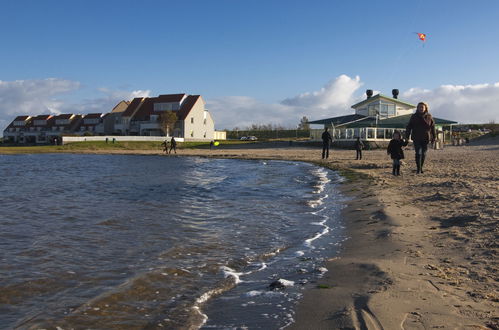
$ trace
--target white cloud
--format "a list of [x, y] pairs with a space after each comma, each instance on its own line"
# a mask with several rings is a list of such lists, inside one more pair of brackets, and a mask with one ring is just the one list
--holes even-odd
[[499, 82], [492, 84], [460, 85], [443, 85], [432, 90], [419, 88], [411, 88], [403, 93], [401, 98], [409, 101], [415, 104], [421, 101], [427, 102], [430, 108], [430, 112], [436, 117], [457, 121], [461, 123], [487, 123], [491, 121], [499, 122]]
[[253, 98], [245, 96], [231, 96], [215, 99], [211, 99], [207, 100], [207, 107], [213, 114], [217, 129], [230, 128], [237, 126], [243, 128], [255, 124], [278, 124], [289, 128], [296, 127], [303, 116], [307, 116], [309, 120], [313, 120], [351, 113], [350, 107], [356, 99], [353, 95], [362, 84], [359, 77], [351, 78], [345, 75], [341, 75], [328, 83], [318, 91], [304, 93], [294, 97], [288, 98], [279, 103], [267, 103], [261, 102]]
[[62, 104], [62, 102], [53, 97], [56, 95], [66, 93], [76, 90], [80, 87], [79, 82], [54, 78], [47, 78], [49, 79], [36, 80], [0, 81], [0, 126], [3, 130], [16, 116], [21, 115], [48, 113], [58, 113], [58, 109]]
[[304, 93], [294, 97], [283, 100], [282, 104], [293, 106], [311, 108], [311, 109], [332, 110], [339, 110], [343, 111], [351, 106], [354, 92], [362, 86], [359, 75], [352, 79], [346, 75], [340, 75], [339, 77], [329, 82], [322, 88], [318, 91]]
[[121, 100], [129, 100], [135, 97], [150, 95], [150, 91], [146, 90], [126, 91], [101, 88], [99, 91], [105, 95], [94, 99], [88, 99], [70, 103], [63, 101], [60, 97], [79, 90], [81, 85], [80, 82], [55, 78], [47, 78], [49, 79], [6, 81], [0, 81], [0, 133], [17, 115], [27, 115], [73, 113], [108, 112]]
[[137, 90], [133, 91], [113, 90], [106, 88], [99, 88], [98, 91], [105, 95], [92, 99], [86, 99], [75, 103], [62, 105], [61, 109], [67, 113], [103, 113], [110, 112], [119, 101], [126, 100], [130, 100], [136, 97], [146, 97], [150, 96], [151, 90]]

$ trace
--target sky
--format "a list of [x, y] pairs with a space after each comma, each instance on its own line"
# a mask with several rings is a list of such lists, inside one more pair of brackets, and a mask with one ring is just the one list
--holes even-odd
[[[394, 87], [400, 90], [400, 99], [412, 103], [427, 101], [434, 116], [464, 123], [499, 122], [499, 0], [463, 1], [439, 0], [384, 1], [204, 0], [167, 1], [87, 0], [64, 1], [46, 0], [0, 0], [0, 128], [4, 128], [18, 115], [108, 112], [120, 101], [135, 97], [177, 93], [198, 94], [202, 95], [218, 129], [244, 128], [253, 124], [272, 124], [295, 128], [303, 116], [315, 120], [353, 113], [352, 105], [363, 99], [367, 88], [388, 96]], [[425, 33], [428, 37], [423, 44], [415, 32]]]

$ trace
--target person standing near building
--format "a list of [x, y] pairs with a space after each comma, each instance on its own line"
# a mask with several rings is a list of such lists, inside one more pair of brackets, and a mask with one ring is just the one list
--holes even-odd
[[329, 155], [329, 151], [330, 141], [332, 144], [332, 138], [329, 132], [328, 131], [328, 127], [325, 127], [325, 129], [321, 137], [323, 142], [322, 155], [322, 159], [327, 159]]
[[169, 152], [171, 155], [172, 149], [175, 153], [176, 155], [176, 141], [172, 135], [172, 137], [170, 143], [170, 150]]
[[363, 143], [358, 136], [355, 142], [356, 156], [356, 160], [362, 160], [362, 149], [364, 148], [364, 144]]
[[424, 102], [418, 103], [416, 112], [411, 117], [407, 126], [405, 135], [408, 140], [410, 136], [413, 142], [415, 151], [415, 157], [417, 168], [417, 174], [424, 173], [423, 168], [429, 143], [434, 143], [436, 135], [435, 128], [435, 123], [429, 111], [428, 105]]

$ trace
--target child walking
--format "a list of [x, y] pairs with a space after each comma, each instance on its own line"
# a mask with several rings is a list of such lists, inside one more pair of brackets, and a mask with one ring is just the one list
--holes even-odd
[[400, 131], [396, 130], [393, 134], [393, 137], [388, 146], [387, 151], [393, 161], [393, 166], [392, 175], [400, 175], [400, 160], [405, 158], [404, 157], [403, 147], [408, 145], [408, 140], [402, 140]]

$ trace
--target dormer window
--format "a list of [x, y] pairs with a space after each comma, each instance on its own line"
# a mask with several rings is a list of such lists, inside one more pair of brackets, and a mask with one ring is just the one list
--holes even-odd
[[154, 111], [178, 111], [180, 106], [179, 103], [173, 103], [169, 102], [171, 103], [154, 103]]

